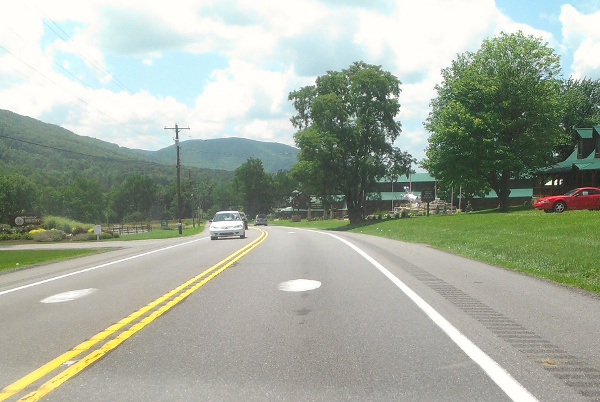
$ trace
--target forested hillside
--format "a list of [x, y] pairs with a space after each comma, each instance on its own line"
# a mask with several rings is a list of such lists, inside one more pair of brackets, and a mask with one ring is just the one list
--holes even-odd
[[[176, 151], [174, 146], [155, 152], [134, 150], [84, 136], [80, 136], [60, 127], [0, 109], [0, 223], [8, 223], [10, 214], [29, 212], [65, 216], [87, 222], [118, 222], [123, 220], [172, 219], [177, 216], [176, 185]], [[231, 182], [235, 169], [247, 161], [248, 157], [260, 158], [263, 154], [272, 168], [287, 169], [295, 158], [292, 147], [238, 139], [227, 139], [219, 142], [225, 146], [215, 146], [209, 141], [187, 141], [181, 143], [181, 174], [182, 216], [191, 216], [192, 209], [208, 209], [234, 206], [237, 201]], [[285, 155], [290, 162], [284, 162], [277, 154]], [[200, 169], [207, 164], [212, 169]]]
[[[200, 168], [233, 171], [250, 158], [260, 159], [263, 164], [265, 171], [275, 173], [280, 170], [288, 170], [291, 165], [297, 161], [298, 149], [284, 144], [268, 142], [264, 142], [241, 138], [221, 138], [208, 140], [189, 140], [180, 142], [180, 156], [182, 165]], [[176, 152], [175, 144], [154, 152], [146, 151], [138, 151], [143, 155], [148, 157], [155, 161], [167, 163], [172, 160]]]

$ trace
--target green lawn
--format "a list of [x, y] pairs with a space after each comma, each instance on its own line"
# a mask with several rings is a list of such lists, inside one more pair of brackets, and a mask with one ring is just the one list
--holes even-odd
[[[347, 221], [332, 220], [308, 222], [269, 221], [269, 225], [280, 225], [352, 232], [380, 236], [410, 242], [427, 243], [433, 247], [463, 256], [516, 270], [595, 292], [600, 293], [600, 211], [570, 211], [560, 214], [547, 214], [530, 209], [513, 211], [505, 214], [489, 211], [448, 215], [437, 215], [370, 222], [352, 227]], [[11, 251], [0, 249], [0, 270], [14, 268], [18, 262], [20, 267], [41, 262], [95, 253], [97, 250]], [[149, 233], [122, 236], [120, 240], [176, 237], [180, 236], [176, 228], [172, 230], [156, 229]], [[200, 233], [204, 225], [183, 228], [183, 236]]]
[[429, 217], [416, 217], [372, 222], [352, 227], [345, 221], [324, 221], [292, 223], [288, 221], [273, 222], [272, 224], [348, 231], [385, 237], [410, 242], [427, 243], [433, 247], [463, 256], [516, 270], [595, 292], [600, 293], [600, 211], [570, 211], [560, 214], [548, 214], [530, 209], [503, 214], [491, 211], [450, 215], [433, 215]]
[[[83, 256], [103, 251], [99, 249], [54, 250], [3, 250], [0, 246], [0, 271], [16, 268], [20, 268], [31, 265], [47, 262]], [[182, 235], [178, 234], [177, 226], [168, 230], [164, 230], [155, 227], [153, 231], [139, 234], [124, 235], [117, 239], [103, 240], [102, 241], [136, 240], [151, 239], [160, 239], [193, 235], [202, 232], [204, 226], [204, 222], [194, 228], [191, 226], [184, 226], [182, 230]], [[20, 241], [19, 244], [30, 244], [36, 242], [28, 241]]]
[[175, 224], [170, 225], [169, 229], [162, 229], [158, 226], [154, 226], [152, 231], [143, 233], [135, 234], [127, 234], [123, 235], [118, 238], [107, 240], [110, 241], [135, 240], [154, 239], [161, 239], [177, 237], [182, 236], [188, 236], [200, 233], [204, 228], [205, 222], [198, 224], [193, 228], [190, 221], [190, 225], [184, 225], [182, 229], [182, 235], [179, 235], [178, 230]]
[[87, 249], [55, 250], [4, 250], [0, 249], [0, 271], [28, 266], [41, 263], [78, 257], [105, 251], [104, 249]]

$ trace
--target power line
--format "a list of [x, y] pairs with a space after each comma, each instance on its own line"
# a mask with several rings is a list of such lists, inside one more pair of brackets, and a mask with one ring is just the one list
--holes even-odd
[[16, 141], [49, 149], [51, 149], [62, 152], [65, 152], [77, 155], [82, 156], [100, 159], [113, 162], [132, 162], [158, 166], [171, 166], [167, 164], [163, 164], [151, 161], [146, 161], [142, 159], [135, 159], [117, 158], [98, 155], [89, 154], [66, 149], [45, 144], [42, 144], [13, 137], [5, 134], [0, 134], [0, 138], [5, 138]]

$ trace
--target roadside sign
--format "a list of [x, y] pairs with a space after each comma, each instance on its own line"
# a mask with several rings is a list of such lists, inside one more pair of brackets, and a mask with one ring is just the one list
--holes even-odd
[[10, 215], [10, 221], [11, 227], [17, 226], [36, 225], [41, 225], [42, 221], [42, 214], [22, 214], [20, 215]]
[[421, 201], [427, 203], [427, 216], [429, 216], [430, 212], [429, 207], [429, 203], [435, 200], [435, 189], [429, 188], [421, 190]]
[[102, 228], [101, 225], [94, 225], [94, 233], [96, 236], [96, 237], [98, 241], [102, 232]]
[[421, 200], [428, 203], [434, 201], [435, 199], [435, 190], [432, 188], [426, 188], [428, 189], [423, 189], [421, 192]]

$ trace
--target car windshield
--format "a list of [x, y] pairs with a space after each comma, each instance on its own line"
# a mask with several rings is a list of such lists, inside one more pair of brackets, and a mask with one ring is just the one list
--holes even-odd
[[217, 222], [226, 221], [230, 221], [241, 220], [238, 213], [222, 213], [222, 214], [218, 214], [214, 217], [213, 221]]

